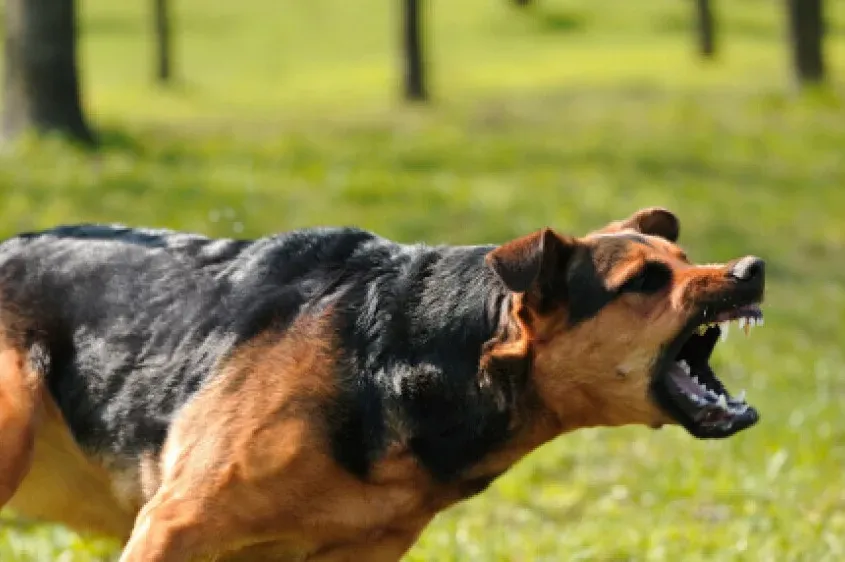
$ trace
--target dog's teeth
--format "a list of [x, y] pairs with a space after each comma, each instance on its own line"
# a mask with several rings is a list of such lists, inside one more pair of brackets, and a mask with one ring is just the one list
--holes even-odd
[[735, 415], [740, 415], [744, 413], [748, 410], [749, 406], [747, 404], [743, 404], [731, 410], [731, 413]]
[[722, 409], [726, 411], [728, 410], [728, 407], [726, 398], [724, 394], [720, 394], [717, 401], [717, 405]]
[[764, 319], [762, 316], [757, 319], [757, 326], [759, 327], [764, 325]]
[[746, 325], [746, 318], [744, 317], [740, 317], [738, 320], [738, 325], [740, 329], [744, 329]]
[[730, 323], [729, 321], [725, 321], [725, 322], [720, 323], [720, 328], [721, 332], [720, 335], [720, 339], [721, 341], [725, 341], [728, 337]]
[[678, 364], [685, 373], [689, 374], [691, 370], [689, 365], [688, 364], [685, 360], [682, 360], [678, 362]]

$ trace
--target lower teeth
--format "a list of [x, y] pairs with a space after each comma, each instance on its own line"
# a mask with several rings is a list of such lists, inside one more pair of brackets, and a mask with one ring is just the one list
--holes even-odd
[[740, 391], [736, 397], [729, 398], [724, 394], [718, 393], [706, 387], [695, 375], [691, 375], [691, 370], [687, 363], [683, 360], [678, 362], [679, 365], [700, 388], [703, 392], [702, 394], [684, 393], [690, 399], [695, 403], [703, 408], [715, 406], [724, 412], [733, 415], [740, 415], [746, 412], [749, 406], [745, 402], [746, 394], [745, 390]]

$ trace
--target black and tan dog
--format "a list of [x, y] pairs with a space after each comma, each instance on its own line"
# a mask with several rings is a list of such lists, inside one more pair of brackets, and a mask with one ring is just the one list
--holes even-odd
[[101, 226], [66, 227], [12, 238], [0, 244], [0, 503], [32, 517], [61, 522], [79, 530], [106, 533], [126, 541], [121, 562], [203, 560], [393, 561], [399, 559], [437, 512], [480, 491], [525, 454], [562, 433], [589, 426], [680, 424], [699, 438], [724, 438], [754, 424], [759, 416], [741, 397], [730, 397], [707, 363], [725, 322], [759, 323], [765, 266], [759, 258], [746, 257], [724, 265], [693, 265], [675, 243], [680, 229], [675, 215], [663, 209], [647, 209], [580, 239], [546, 229], [499, 246], [437, 247], [400, 245], [356, 229], [311, 229], [251, 241], [215, 240], [180, 233]]

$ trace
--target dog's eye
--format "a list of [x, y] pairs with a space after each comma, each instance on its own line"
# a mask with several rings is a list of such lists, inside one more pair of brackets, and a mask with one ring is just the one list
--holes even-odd
[[655, 263], [647, 263], [639, 273], [624, 283], [619, 289], [619, 293], [628, 292], [644, 293], [648, 294], [658, 292], [667, 286], [671, 280], [672, 276], [670, 269], [663, 264]]

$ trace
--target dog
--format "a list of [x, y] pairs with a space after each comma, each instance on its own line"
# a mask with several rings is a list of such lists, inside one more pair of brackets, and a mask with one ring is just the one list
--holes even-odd
[[481, 492], [527, 453], [564, 433], [589, 426], [678, 425], [699, 439], [726, 438], [757, 423], [758, 410], [727, 391], [708, 364], [711, 353], [731, 321], [748, 328], [762, 323], [765, 264], [751, 255], [724, 264], [694, 265], [678, 245], [679, 218], [664, 208], [647, 208], [579, 238], [546, 228], [500, 245], [470, 246], [402, 245], [357, 228], [311, 228], [253, 240], [214, 239], [179, 232], [98, 225], [67, 226], [13, 237], [0, 244], [0, 504], [28, 517], [62, 523], [78, 531], [105, 534], [123, 541], [121, 562], [308, 560], [313, 562], [399, 560], [438, 511]]

